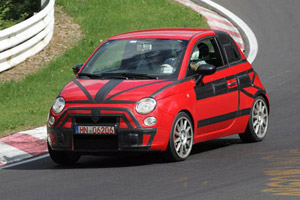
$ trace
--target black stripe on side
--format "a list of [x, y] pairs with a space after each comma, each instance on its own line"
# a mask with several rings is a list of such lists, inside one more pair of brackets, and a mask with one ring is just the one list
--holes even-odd
[[234, 119], [236, 116], [237, 112], [233, 112], [229, 113], [215, 117], [210, 118], [202, 120], [199, 120], [198, 123], [198, 128], [209, 125], [217, 123], [231, 119]]
[[[236, 91], [241, 89], [242, 88], [252, 86], [251, 81], [248, 74], [253, 71], [253, 67], [252, 69], [246, 70], [237, 74], [228, 76], [224, 78], [219, 79], [209, 82], [204, 85], [195, 85], [194, 90], [196, 95], [196, 99], [199, 100], [216, 96]], [[238, 84], [239, 82], [238, 87], [228, 88], [226, 80], [230, 80], [236, 78], [237, 78]]]
[[94, 102], [93, 98], [92, 97], [89, 92], [85, 89], [81, 83], [75, 79], [72, 81], [82, 90], [89, 100], [89, 102]]
[[194, 88], [194, 89], [196, 96], [196, 100], [199, 100], [215, 96], [215, 93], [214, 88], [212, 82], [208, 83], [206, 83], [206, 84], [202, 86], [200, 85], [196, 85]]
[[260, 89], [254, 94], [252, 94], [248, 92], [242, 88], [241, 90], [240, 88], [240, 91], [249, 97], [254, 98], [262, 94], [264, 94], [265, 96], [266, 92], [266, 91], [261, 89], [261, 88], [258, 87], [257, 89]]
[[198, 121], [198, 128], [213, 124], [221, 122], [239, 117], [241, 116], [248, 115], [250, 114], [251, 108], [247, 108], [249, 109], [245, 109], [238, 111], [233, 112], [218, 116]]
[[242, 88], [241, 87], [240, 91], [249, 97], [254, 98], [255, 98], [255, 95], [253, 95]]
[[257, 72], [253, 71], [252, 83], [253, 85], [255, 80], [256, 74], [256, 73]]
[[261, 95], [261, 94], [265, 95], [266, 94], [266, 90], [259, 89], [261, 90], [257, 91], [255, 95], [254, 94], [255, 97]]
[[246, 108], [248, 109], [243, 109], [238, 111], [237, 116], [238, 117], [242, 116], [249, 115], [251, 111], [251, 108]]
[[148, 86], [161, 83], [171, 81], [169, 80], [162, 80], [164, 81], [159, 81], [151, 83], [150, 83], [143, 85], [138, 86], [124, 90], [119, 92], [115, 94], [110, 96], [110, 97], [106, 99], [108, 101], [117, 96], [128, 91], [133, 90], [139, 88]]
[[104, 102], [106, 97], [113, 88], [114, 88], [124, 80], [109, 80], [105, 85], [101, 87], [99, 91], [97, 93], [95, 97], [95, 102], [99, 103]]
[[263, 89], [255, 85], [252, 86], [260, 91], [263, 91]]
[[182, 83], [189, 81], [195, 78], [196, 77], [193, 76], [189, 77], [179, 80], [173, 82], [163, 87], [156, 91], [152, 94], [149, 96], [153, 98], [158, 94], [164, 90], [171, 87], [176, 85]]
[[248, 74], [254, 71], [253, 68], [250, 68], [250, 69], [243, 71], [235, 75], [237, 76], [245, 74]]

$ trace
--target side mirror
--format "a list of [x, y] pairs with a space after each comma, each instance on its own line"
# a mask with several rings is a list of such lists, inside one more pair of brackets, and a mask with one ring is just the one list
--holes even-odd
[[203, 75], [210, 75], [216, 72], [216, 67], [212, 65], [208, 64], [202, 64], [204, 65], [200, 65], [197, 69], [198, 74]]
[[83, 65], [84, 64], [77, 64], [71, 69], [73, 69], [73, 73], [76, 75], [79, 71]]
[[200, 65], [197, 69], [197, 73], [199, 74], [199, 76], [196, 80], [196, 84], [198, 85], [202, 80], [204, 76], [214, 74], [216, 71], [216, 67], [212, 65], [208, 64], [204, 64]]

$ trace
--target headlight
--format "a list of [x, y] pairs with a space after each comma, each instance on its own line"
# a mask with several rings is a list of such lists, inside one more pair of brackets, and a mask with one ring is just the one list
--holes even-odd
[[65, 102], [64, 98], [60, 97], [58, 97], [55, 101], [52, 107], [52, 108], [54, 112], [54, 113], [58, 114], [63, 110], [65, 106]]
[[152, 98], [145, 98], [141, 100], [136, 104], [136, 111], [140, 114], [147, 114], [151, 112], [155, 109], [156, 105], [156, 100]]

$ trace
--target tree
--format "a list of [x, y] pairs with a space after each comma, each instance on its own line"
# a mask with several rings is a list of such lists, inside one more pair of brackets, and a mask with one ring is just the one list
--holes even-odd
[[40, 0], [1, 0], [0, 3], [0, 29], [3, 28], [7, 27], [22, 21], [30, 17], [35, 13], [33, 12], [38, 12], [40, 7]]

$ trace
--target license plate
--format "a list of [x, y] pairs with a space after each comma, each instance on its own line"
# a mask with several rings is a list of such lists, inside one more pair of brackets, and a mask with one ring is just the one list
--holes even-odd
[[75, 133], [78, 134], [92, 134], [107, 135], [111, 135], [115, 134], [115, 127], [113, 126], [76, 126], [75, 129]]

